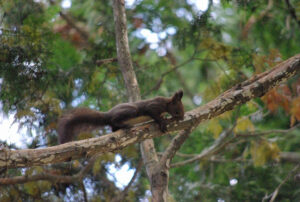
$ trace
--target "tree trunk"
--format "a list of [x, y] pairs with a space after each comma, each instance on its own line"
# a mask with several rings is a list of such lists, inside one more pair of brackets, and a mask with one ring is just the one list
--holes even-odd
[[[125, 4], [124, 0], [114, 0], [113, 3], [114, 17], [117, 48], [118, 63], [119, 63], [124, 80], [130, 103], [141, 99], [139, 87], [137, 79], [133, 68], [128, 41], [127, 26], [125, 8]], [[155, 148], [154, 143], [152, 139], [148, 139], [140, 143], [140, 148], [144, 164], [146, 168], [147, 174], [150, 181], [153, 199], [153, 201], [166, 201], [168, 190], [167, 192], [167, 187], [168, 175], [162, 178], [159, 177], [159, 175], [154, 174], [154, 168], [158, 168], [158, 159]], [[160, 185], [165, 185], [163, 187]], [[156, 179], [157, 177], [160, 179]], [[163, 182], [161, 181], [166, 180]], [[162, 196], [163, 193], [163, 199]]]

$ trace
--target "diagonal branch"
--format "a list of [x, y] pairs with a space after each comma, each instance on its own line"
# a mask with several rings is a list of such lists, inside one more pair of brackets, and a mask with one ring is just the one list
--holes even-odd
[[[163, 135], [156, 124], [154, 122], [126, 130], [120, 130], [116, 132], [96, 138], [92, 138], [84, 140], [71, 142], [64, 144], [46, 148], [34, 149], [13, 150], [3, 149], [0, 150], [0, 168], [11, 168], [32, 166], [39, 165], [45, 165], [51, 163], [63, 162], [71, 158], [76, 159], [92, 156], [97, 153], [101, 154], [120, 150], [129, 145]], [[253, 98], [262, 96], [271, 89], [280, 83], [297, 74], [300, 70], [300, 55], [297, 55], [277, 65], [272, 69], [256, 76], [228, 90], [210, 102], [186, 113], [183, 121], [175, 121], [168, 120], [168, 132], [171, 133], [177, 131], [184, 130], [192, 127], [192, 130], [199, 125], [202, 121], [210, 119], [230, 110], [239, 105], [245, 103]]]
[[250, 31], [252, 27], [257, 21], [261, 19], [268, 14], [271, 9], [272, 9], [273, 5], [273, 0], [268, 0], [268, 2], [267, 7], [260, 12], [258, 16], [257, 16], [254, 14], [252, 14], [244, 27], [242, 31], [242, 37], [243, 39], [247, 39], [248, 35], [248, 34]]
[[295, 20], [299, 27], [300, 27], [300, 20], [298, 20], [298, 19], [295, 8], [292, 6], [289, 0], [285, 0], [286, 4], [288, 8], [288, 10], [292, 18]]
[[160, 163], [159, 161], [161, 167], [170, 167], [167, 165], [167, 161], [170, 162], [175, 155], [178, 150], [179, 150], [181, 146], [189, 136], [190, 132], [191, 134], [191, 129], [187, 129], [183, 131], [182, 131], [177, 135], [172, 140], [168, 147], [165, 151], [160, 159]]
[[288, 174], [285, 178], [270, 195], [266, 195], [262, 200], [262, 201], [269, 200], [267, 199], [271, 198], [269, 202], [274, 202], [278, 194], [280, 189], [291, 177], [300, 167], [300, 163], [294, 167]]
[[[85, 31], [76, 25], [76, 24], [71, 17], [61, 11], [59, 13], [60, 17], [66, 21], [69, 26], [73, 28], [80, 34], [82, 38], [84, 38], [85, 41], [88, 41], [89, 37], [89, 34]], [[55, 5], [55, 1], [53, 0], [49, 0], [49, 1], [51, 5]]]
[[212, 145], [208, 148], [204, 150], [199, 154], [187, 160], [181, 162], [175, 163], [170, 165], [171, 168], [176, 167], [178, 167], [190, 163], [201, 160], [202, 159], [207, 158], [216, 153], [226, 146], [228, 142], [226, 141], [225, 141], [232, 133], [234, 126], [228, 130], [221, 134], [217, 140], [215, 141], [213, 145]]
[[156, 81], [155, 80], [155, 85], [154, 83], [153, 87], [143, 94], [144, 95], [146, 95], [153, 91], [158, 90], [163, 82], [164, 81], [164, 77], [165, 77], [169, 74], [175, 71], [181, 67], [182, 67], [193, 61], [195, 56], [197, 52], [195, 51], [191, 57], [185, 61], [180, 64], [172, 66], [170, 69], [162, 73], [160, 78]]
[[[288, 133], [294, 130], [300, 126], [300, 123], [293, 127], [285, 130], [275, 129], [276, 130], [261, 131], [242, 133], [235, 134], [235, 136], [226, 141], [225, 141], [232, 131], [234, 127], [223, 134], [208, 148], [204, 150], [199, 154], [179, 154], [179, 156], [186, 157], [190, 158], [189, 159], [179, 162], [172, 164], [171, 163], [171, 167], [177, 167], [198, 161], [205, 159], [215, 154], [221, 150], [226, 146], [231, 143], [237, 139], [242, 138], [249, 138], [261, 136], [266, 135], [273, 133], [279, 133], [283, 134]], [[299, 155], [286, 152], [281, 152], [279, 157], [283, 160], [290, 161], [290, 162], [299, 160]]]

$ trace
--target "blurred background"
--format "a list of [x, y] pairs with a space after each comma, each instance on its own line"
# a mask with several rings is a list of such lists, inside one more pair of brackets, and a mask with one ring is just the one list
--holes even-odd
[[[0, 0], [0, 77], [1, 145], [14, 149], [49, 147], [57, 144], [56, 122], [59, 116], [67, 109], [82, 106], [105, 112], [118, 103], [127, 102], [127, 98], [123, 80], [117, 61], [115, 35], [112, 5], [112, 1], [78, 0]], [[271, 0], [256, 1], [242, 0], [176, 0], [168, 1], [131, 0], [126, 2], [127, 23], [129, 42], [133, 64], [143, 99], [159, 96], [169, 96], [179, 89], [183, 89], [185, 110], [189, 111], [212, 100], [226, 90], [256, 74], [266, 71], [282, 61], [300, 52], [300, 2], [296, 0], [275, 1]], [[190, 136], [175, 157], [172, 163], [180, 162], [195, 156], [220, 140], [225, 143], [207, 157], [170, 169], [169, 191], [173, 201], [256, 201], [269, 200], [271, 194], [280, 186], [276, 201], [300, 201], [300, 188], [298, 179], [300, 156], [300, 135], [298, 125], [300, 118], [300, 80], [298, 75], [274, 89], [261, 98], [256, 98], [236, 108], [200, 125]], [[37, 181], [1, 187], [0, 192], [0, 201], [13, 201], [17, 200], [30, 201], [82, 201], [84, 197], [92, 201], [111, 201], [127, 185], [137, 169], [141, 158], [138, 145], [132, 145], [115, 154], [109, 153], [98, 157], [92, 169], [81, 183], [63, 184], [47, 181]], [[27, 175], [48, 171], [61, 175], [72, 175], [79, 171], [86, 163], [86, 158], [62, 164], [18, 169], [0, 170], [0, 177]], [[126, 201], [149, 201], [150, 193], [150, 186], [144, 169], [142, 167], [130, 188]], [[157, 152], [163, 152], [173, 136], [168, 135], [154, 139]], [[106, 127], [97, 132], [102, 134], [109, 133], [111, 129]], [[84, 133], [78, 139], [90, 138], [94, 134]]]

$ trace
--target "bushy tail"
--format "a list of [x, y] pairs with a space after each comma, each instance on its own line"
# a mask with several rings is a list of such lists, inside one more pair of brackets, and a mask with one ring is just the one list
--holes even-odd
[[63, 115], [59, 120], [58, 123], [58, 129], [57, 127], [58, 134], [58, 138], [59, 144], [62, 144], [71, 141], [75, 136], [84, 131], [87, 132], [94, 130], [99, 127], [108, 124], [108, 120], [107, 113], [101, 112], [100, 112], [86, 108], [76, 108]]

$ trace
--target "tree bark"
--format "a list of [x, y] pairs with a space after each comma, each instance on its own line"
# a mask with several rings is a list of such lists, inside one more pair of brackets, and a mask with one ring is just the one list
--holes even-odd
[[126, 15], [124, 4], [125, 4], [124, 0], [114, 0], [113, 3], [114, 18], [115, 26], [116, 42], [118, 63], [123, 76], [128, 96], [130, 102], [133, 102], [141, 99], [139, 87], [133, 67], [131, 59], [131, 57], [128, 40]]
[[[128, 40], [127, 27], [125, 8], [125, 4], [124, 0], [114, 0], [113, 3], [114, 18], [115, 24], [116, 41], [118, 61], [124, 79], [130, 103], [141, 99], [139, 87], [137, 79], [132, 64], [129, 46]], [[168, 186], [160, 186], [158, 180], [154, 180], [159, 176], [153, 171], [157, 171], [158, 163], [158, 159], [155, 148], [154, 143], [152, 139], [148, 139], [141, 142], [140, 147], [141, 153], [143, 160], [151, 186], [153, 201], [166, 201], [168, 191], [166, 190]], [[165, 180], [164, 185], [167, 184], [167, 180]], [[159, 191], [156, 189], [160, 189]]]
[[[3, 147], [0, 151], [0, 168], [12, 168], [32, 166], [63, 162], [70, 158], [77, 159], [99, 153], [104, 153], [117, 151], [131, 144], [142, 141], [146, 139], [150, 139], [164, 135], [160, 130], [156, 123], [152, 122], [127, 130], [122, 130], [109, 134], [100, 137], [77, 141], [75, 141], [64, 144], [46, 148], [36, 149], [10, 150]], [[169, 133], [196, 127], [203, 121], [210, 119], [232, 109], [236, 106], [244, 103], [255, 97], [263, 96], [266, 92], [275, 86], [293, 76], [300, 71], [300, 54], [299, 54], [277, 65], [272, 69], [251, 78], [228, 90], [210, 102], [193, 110], [186, 112], [184, 120], [180, 121], [175, 121], [168, 120], [167, 128]]]

